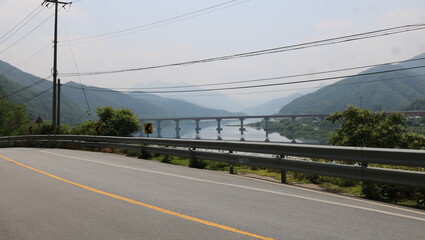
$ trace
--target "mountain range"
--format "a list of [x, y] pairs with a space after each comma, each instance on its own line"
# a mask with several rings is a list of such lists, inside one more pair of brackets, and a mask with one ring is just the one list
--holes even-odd
[[[230, 97], [222, 94], [210, 98], [206, 96], [195, 98], [183, 98], [181, 94], [179, 99], [173, 98], [179, 96], [160, 96], [141, 91], [137, 91], [124, 93], [105, 88], [93, 87], [71, 82], [62, 85], [61, 92], [61, 120], [65, 123], [76, 124], [90, 119], [90, 114], [95, 115], [96, 107], [110, 106], [116, 108], [130, 108], [141, 118], [186, 117], [242, 115], [246, 113], [250, 115], [287, 114], [313, 114], [330, 113], [343, 110], [350, 104], [362, 108], [378, 111], [398, 111], [403, 110], [416, 99], [425, 98], [425, 54], [422, 54], [402, 63], [382, 65], [370, 68], [360, 73], [356, 76], [345, 78], [333, 84], [323, 87], [316, 91], [308, 94], [297, 94], [272, 100], [268, 102], [242, 110], [243, 107]], [[34, 119], [40, 116], [46, 120], [51, 120], [52, 90], [52, 82], [24, 72], [0, 60], [0, 98], [5, 98], [16, 104], [23, 104], [28, 112]], [[174, 86], [167, 83], [157, 82], [156, 84], [166, 84], [169, 88]], [[149, 91], [149, 85], [142, 87]], [[233, 109], [233, 112], [219, 109]], [[192, 90], [200, 87], [191, 86]]]
[[192, 94], [180, 93], [158, 93], [154, 95], [170, 99], [178, 99], [183, 101], [190, 102], [203, 107], [213, 109], [219, 109], [231, 112], [237, 112], [244, 108], [242, 104], [230, 97], [217, 91], [212, 91], [204, 92], [205, 89], [198, 86], [185, 83], [181, 83], [177, 84], [171, 82], [157, 81], [146, 83], [139, 83], [133, 86], [133, 88], [146, 89], [148, 93], [150, 88], [164, 88], [165, 91], [170, 90], [165, 88], [171, 88], [176, 87], [180, 89], [173, 89], [176, 90], [187, 90], [199, 91], [201, 92]]
[[286, 97], [283, 97], [271, 100], [265, 103], [250, 107], [242, 110], [242, 112], [247, 114], [250, 115], [270, 115], [278, 113], [281, 108], [292, 101], [306, 94], [298, 93], [297, 93]]
[[[350, 104], [358, 107], [375, 111], [399, 111], [404, 109], [416, 99], [425, 97], [425, 68], [420, 66], [425, 66], [425, 53], [410, 59], [418, 61], [410, 61], [397, 64], [389, 64], [370, 68], [358, 74], [359, 76], [345, 78], [335, 83], [322, 88], [314, 92], [296, 99], [281, 108], [279, 114], [315, 114], [330, 113], [344, 110]], [[420, 67], [420, 68], [406, 70], [405, 68]]]
[[[97, 107], [110, 106], [116, 108], [128, 108], [132, 110], [141, 118], [175, 117], [216, 116], [236, 115], [237, 114], [222, 110], [218, 110], [199, 106], [195, 104], [181, 100], [161, 97], [141, 92], [135, 93], [124, 93], [103, 88], [93, 87], [83, 85], [73, 82], [69, 82], [62, 85], [61, 92], [61, 121], [65, 123], [76, 124], [84, 121], [90, 119], [89, 112], [96, 116], [95, 111]], [[16, 104], [23, 104], [27, 112], [34, 118], [40, 116], [46, 120], [51, 120], [52, 98], [52, 82], [24, 72], [16, 68], [5, 62], [0, 61], [0, 94], [0, 98], [4, 97]], [[82, 90], [85, 89], [85, 95]]]

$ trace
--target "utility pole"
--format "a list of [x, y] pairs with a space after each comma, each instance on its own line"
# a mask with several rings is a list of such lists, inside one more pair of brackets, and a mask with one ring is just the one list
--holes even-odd
[[58, 0], [43, 0], [45, 1], [41, 4], [47, 7], [48, 7], [49, 4], [54, 4], [55, 8], [55, 14], [54, 35], [54, 42], [53, 40], [54, 46], [53, 67], [52, 71], [53, 79], [53, 94], [52, 115], [52, 126], [54, 129], [55, 133], [57, 133], [59, 125], [59, 115], [60, 113], [58, 107], [58, 89], [57, 78], [58, 74], [57, 65], [57, 46], [58, 40], [57, 42], [58, 24], [58, 8], [59, 4], [63, 5], [64, 6], [72, 3], [70, 2], [62, 2]]
[[60, 114], [61, 110], [60, 112], [61, 107], [60, 102], [61, 104], [61, 81], [62, 80], [58, 79], [58, 83], [57, 85], [58, 89], [57, 94], [57, 129], [59, 132], [60, 126]]

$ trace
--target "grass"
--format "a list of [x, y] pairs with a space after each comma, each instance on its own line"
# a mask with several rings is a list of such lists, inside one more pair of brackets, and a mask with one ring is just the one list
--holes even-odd
[[247, 166], [239, 166], [235, 167], [235, 173], [240, 174], [253, 174], [261, 176], [270, 177], [280, 181], [281, 180], [281, 176], [280, 172], [275, 171], [275, 170], [259, 168], [255, 168]]
[[405, 199], [403, 200], [401, 200], [394, 203], [394, 204], [407, 207], [415, 208], [425, 210], [425, 205], [421, 205], [417, 204], [417, 202], [413, 200], [409, 200]]

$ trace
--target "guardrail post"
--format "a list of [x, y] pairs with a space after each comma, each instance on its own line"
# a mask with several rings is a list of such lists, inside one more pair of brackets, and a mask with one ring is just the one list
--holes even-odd
[[[281, 183], [286, 184], [287, 184], [286, 171], [287, 170], [281, 169]], [[284, 155], [280, 155], [279, 157], [280, 159], [284, 159], [285, 157]]]
[[269, 118], [265, 118], [265, 126], [264, 130], [266, 134], [266, 137], [265, 142], [270, 142], [269, 137]]
[[221, 132], [223, 129], [221, 127], [221, 119], [216, 119], [217, 121], [217, 126], [216, 131], [217, 129], [218, 136], [217, 140], [222, 140], [221, 136]]
[[161, 133], [161, 129], [162, 129], [160, 124], [161, 122], [161, 120], [157, 120], [156, 123], [157, 121], [157, 138], [162, 138]]
[[[234, 169], [234, 165], [232, 164], [230, 164], [229, 173], [231, 174], [235, 174]], [[229, 154], [232, 154], [233, 152], [234, 151], [229, 151]]]
[[368, 163], [359, 162], [358, 164], [363, 168], [367, 168], [368, 167]]
[[194, 139], [201, 139], [199, 135], [201, 134], [199, 133], [201, 129], [199, 126], [200, 120], [198, 119], [194, 121], [196, 121], [196, 129], [195, 127], [196, 133], [196, 138]]
[[283, 184], [287, 184], [286, 174], [286, 170], [281, 170], [281, 183]]
[[176, 129], [175, 127], [176, 133], [176, 139], [180, 139], [181, 137], [180, 138], [180, 133], [179, 133], [181, 129], [179, 126], [179, 124], [180, 120], [175, 120], [176, 124]]
[[245, 119], [244, 118], [240, 118], [240, 125], [241, 127], [239, 129], [241, 133], [241, 137], [240, 141], [245, 141], [244, 136], [244, 132], [246, 129], [244, 127], [244, 123], [243, 123]]

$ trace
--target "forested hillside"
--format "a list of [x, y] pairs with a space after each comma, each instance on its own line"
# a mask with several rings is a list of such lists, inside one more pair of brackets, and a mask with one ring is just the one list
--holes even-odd
[[374, 110], [397, 111], [402, 110], [414, 100], [425, 96], [425, 78], [410, 70], [396, 71], [393, 70], [403, 69], [403, 66], [397, 65], [385, 65], [369, 69], [359, 74], [367, 74], [375, 72], [383, 72], [379, 74], [364, 75], [359, 77], [352, 77], [346, 78], [331, 85], [321, 88], [315, 92], [299, 98], [286, 105], [280, 110], [280, 114], [291, 114], [330, 113], [344, 110], [349, 104], [365, 109]]

